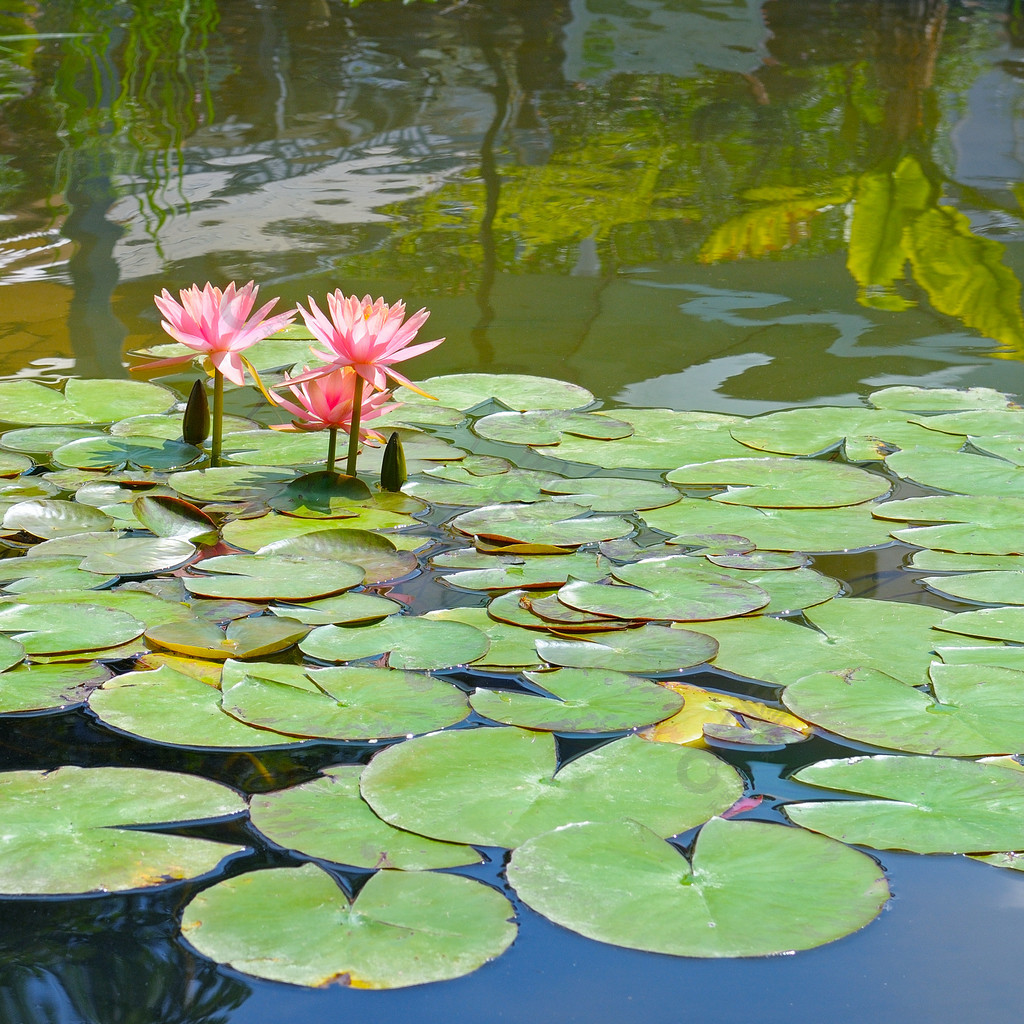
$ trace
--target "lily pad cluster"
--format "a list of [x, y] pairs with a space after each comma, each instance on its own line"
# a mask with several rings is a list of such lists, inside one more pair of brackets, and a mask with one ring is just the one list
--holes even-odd
[[[1010, 866], [1024, 849], [1024, 717], [1017, 711], [1024, 688], [1024, 536], [1021, 532], [1024, 411], [999, 392], [885, 388], [860, 409], [802, 409], [749, 418], [649, 409], [604, 409], [580, 386], [544, 378], [463, 373], [420, 382], [407, 403], [376, 420], [400, 436], [411, 476], [399, 494], [375, 487], [382, 449], [365, 441], [362, 480], [329, 472], [324, 434], [279, 435], [259, 418], [225, 418], [220, 466], [181, 439], [181, 397], [155, 383], [69, 380], [61, 391], [26, 379], [0, 384], [0, 542], [0, 715], [86, 715], [98, 729], [156, 749], [230, 758], [242, 750], [272, 767], [244, 793], [219, 781], [176, 772], [103, 766], [0, 773], [0, 893], [15, 896], [121, 891], [191, 881], [181, 934], [200, 952], [244, 972], [296, 984], [388, 988], [459, 977], [502, 954], [527, 908], [597, 941], [688, 957], [754, 956], [812, 948], [866, 926], [888, 901], [888, 883], [870, 849], [965, 853]], [[793, 777], [808, 796], [781, 806], [740, 768], [751, 751], [800, 747], [813, 734], [849, 749], [850, 757], [803, 764]], [[866, 552], [902, 560], [903, 598], [889, 600], [854, 587], [856, 560]], [[300, 358], [294, 339], [270, 340], [259, 369], [267, 381]]]

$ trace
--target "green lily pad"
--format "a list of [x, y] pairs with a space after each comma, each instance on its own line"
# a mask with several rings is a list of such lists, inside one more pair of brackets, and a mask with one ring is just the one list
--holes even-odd
[[749, 539], [751, 546], [765, 550], [817, 552], [856, 551], [893, 543], [886, 526], [871, 516], [873, 506], [863, 505], [830, 509], [764, 509], [692, 499], [684, 499], [668, 507], [642, 511], [639, 516], [648, 526], [672, 536], [673, 543], [704, 547], [702, 538], [708, 535], [730, 534]]
[[13, 640], [22, 645], [26, 653], [31, 656], [102, 650], [126, 643], [142, 635], [145, 626], [128, 613], [100, 607], [94, 604], [76, 603], [73, 616], [61, 605], [35, 605], [23, 603], [5, 603], [0, 609], [0, 631], [11, 634]]
[[720, 669], [775, 685], [787, 685], [810, 673], [862, 667], [877, 669], [914, 686], [925, 683], [936, 644], [950, 642], [933, 628], [949, 616], [942, 610], [914, 604], [858, 598], [840, 598], [806, 610], [805, 616], [814, 628], [766, 616], [740, 620], [725, 620], [702, 623], [700, 628], [718, 641], [720, 647], [714, 663]]
[[187, 540], [176, 538], [129, 537], [111, 532], [89, 532], [60, 537], [35, 546], [27, 554], [28, 558], [70, 554], [78, 554], [80, 558], [79, 567], [84, 570], [106, 575], [141, 576], [173, 570], [188, 562], [196, 553], [195, 546]]
[[424, 674], [364, 666], [304, 671], [301, 667], [255, 665], [234, 684], [223, 683], [222, 706], [229, 714], [248, 724], [295, 736], [353, 740], [402, 736], [441, 729], [464, 719], [470, 710], [464, 693], [450, 683]]
[[226, 857], [246, 848], [203, 839], [144, 830], [145, 826], [191, 825], [202, 819], [217, 819], [242, 813], [246, 806], [240, 797], [225, 786], [196, 776], [133, 768], [64, 766], [47, 772], [19, 771], [0, 773], [0, 800], [4, 809], [4, 827], [0, 842], [0, 892], [11, 895], [42, 895], [126, 891], [162, 885], [180, 879], [198, 877], [211, 871]]
[[887, 457], [886, 465], [895, 474], [922, 486], [961, 494], [997, 497], [1024, 497], [1024, 468], [997, 458], [963, 452], [941, 453], [923, 450], [897, 452]]
[[979, 637], [992, 640], [1002, 640], [1018, 643], [1024, 642], [1024, 607], [996, 607], [963, 612], [943, 618], [936, 623], [937, 629], [972, 637]]
[[292, 470], [268, 467], [223, 466], [212, 468], [171, 473], [166, 482], [178, 493], [187, 498], [204, 502], [216, 502], [266, 500], [279, 492], [297, 474]]
[[986, 604], [1024, 604], [1024, 569], [1011, 571], [997, 571], [973, 572], [964, 574], [923, 577], [919, 581], [935, 592], [958, 600]]
[[250, 798], [250, 817], [253, 824], [262, 834], [280, 846], [318, 859], [369, 869], [427, 870], [479, 863], [482, 858], [478, 851], [469, 846], [439, 842], [392, 827], [375, 815], [362, 798], [358, 787], [362, 765], [342, 765], [326, 769], [321, 776], [301, 785]]
[[248, 975], [317, 988], [333, 983], [363, 989], [390, 989], [451, 979], [468, 974], [502, 953], [515, 939], [514, 910], [505, 898], [484, 883], [461, 876], [430, 872], [382, 871], [372, 876], [351, 904], [335, 880], [313, 863], [296, 868], [277, 868], [244, 874], [225, 880], [199, 893], [185, 909], [181, 933], [201, 953]]
[[203, 458], [203, 452], [197, 447], [181, 442], [159, 438], [106, 436], [76, 440], [55, 449], [51, 456], [54, 463], [59, 466], [93, 470], [115, 470], [129, 467], [167, 472], [183, 469]]
[[[1024, 431], [1024, 409], [965, 410], [917, 418], [913, 421], [932, 431], [953, 435], [962, 439], [966, 436], [976, 437], [1009, 434], [1020, 436]], [[930, 446], [930, 441], [925, 446]]]
[[1002, 555], [1023, 553], [1019, 524], [1024, 513], [1024, 498], [1016, 497], [945, 495], [930, 495], [879, 504], [873, 508], [875, 517], [913, 522], [936, 523], [940, 525], [914, 526], [891, 530], [892, 535], [905, 543], [957, 553]]
[[0, 713], [5, 715], [48, 710], [65, 710], [85, 703], [90, 693], [111, 675], [109, 671], [102, 665], [56, 664], [48, 665], [19, 666], [0, 673]]
[[245, 465], [275, 467], [302, 467], [325, 463], [327, 459], [329, 440], [328, 431], [298, 432], [285, 432], [265, 430], [249, 430], [225, 435], [223, 439], [225, 462], [229, 465]]
[[877, 799], [822, 800], [788, 804], [783, 810], [798, 825], [852, 844], [881, 849], [907, 850], [919, 853], [965, 853], [1024, 850], [1024, 773], [999, 765], [952, 758], [912, 755], [882, 755], [822, 761], [801, 769], [792, 777], [803, 783]]
[[541, 660], [534, 645], [535, 635], [531, 630], [496, 620], [490, 616], [485, 608], [459, 607], [432, 610], [421, 617], [430, 620], [448, 623], [463, 623], [473, 626], [485, 634], [489, 643], [487, 652], [472, 663], [473, 672], [484, 670], [511, 670], [540, 667]]
[[93, 573], [78, 568], [82, 558], [78, 555], [12, 558], [0, 560], [0, 580], [4, 585], [4, 590], [9, 594], [47, 593], [65, 590], [93, 590], [104, 587], [116, 580], [118, 576]]
[[917, 753], [967, 757], [1015, 752], [1024, 748], [1024, 672], [983, 665], [949, 665], [933, 663], [929, 669], [933, 696], [873, 668], [814, 673], [787, 687], [782, 696], [786, 706], [800, 717], [841, 736], [882, 747]]
[[339, 595], [298, 604], [272, 605], [268, 608], [272, 613], [312, 625], [340, 624], [357, 625], [375, 621], [401, 611], [403, 605], [377, 595], [365, 593], [344, 593]]
[[[151, 438], [163, 438], [169, 440], [180, 440], [182, 436], [182, 416], [179, 412], [171, 414], [150, 414], [131, 416], [112, 423], [109, 432], [115, 436], [143, 436]], [[222, 428], [225, 434], [256, 428], [257, 424], [253, 421], [243, 417], [225, 414], [222, 421]]]
[[745, 420], [739, 417], [703, 412], [682, 412], [664, 409], [619, 409], [611, 413], [594, 413], [633, 426], [633, 435], [617, 440], [600, 440], [587, 437], [564, 436], [558, 445], [543, 446], [536, 449], [537, 453], [570, 462], [577, 462], [603, 467], [645, 469], [663, 472], [683, 464], [749, 455], [750, 449], [733, 439], [730, 430]]
[[611, 570], [613, 563], [595, 552], [576, 551], [569, 554], [517, 556], [484, 554], [469, 547], [435, 555], [430, 561], [436, 568], [455, 568], [463, 571], [442, 575], [446, 583], [472, 590], [499, 590], [529, 588], [546, 588], [564, 583], [570, 578], [594, 581], [604, 578]]
[[571, 607], [598, 614], [633, 620], [699, 621], [747, 614], [768, 605], [770, 598], [765, 591], [752, 583], [706, 568], [685, 556], [671, 556], [660, 559], [649, 559], [613, 569], [613, 576], [625, 586], [574, 581], [566, 584], [558, 592], [559, 600]]
[[718, 652], [718, 643], [711, 636], [685, 629], [652, 624], [646, 624], [637, 629], [588, 634], [586, 639], [536, 639], [536, 651], [549, 664], [567, 667], [596, 669], [601, 668], [612, 669], [629, 673], [660, 674], [671, 673], [712, 660]]
[[322, 530], [282, 539], [260, 547], [255, 554], [262, 556], [273, 555], [326, 561], [331, 560], [361, 567], [364, 571], [363, 584], [370, 585], [398, 579], [415, 571], [419, 565], [416, 556], [410, 552], [397, 549], [392, 540], [385, 536], [356, 528]]
[[256, 555], [235, 554], [207, 558], [195, 566], [207, 575], [186, 577], [182, 580], [190, 593], [207, 597], [236, 598], [255, 600], [302, 600], [326, 596], [349, 589], [360, 584], [365, 576], [363, 567], [336, 560], [274, 554]]
[[432, 504], [449, 505], [484, 505], [513, 502], [534, 502], [542, 497], [545, 487], [556, 484], [560, 478], [554, 474], [516, 468], [508, 464], [496, 470], [481, 473], [459, 464], [438, 467], [407, 483], [403, 488], [406, 492]]
[[3, 448], [32, 455], [47, 456], [57, 448], [72, 441], [84, 438], [102, 436], [102, 431], [92, 427], [64, 426], [35, 426], [6, 431], [0, 438], [0, 444]]
[[[465, 373], [433, 377], [418, 383], [419, 387], [438, 400], [441, 405], [465, 411], [490, 399], [496, 399], [509, 409], [519, 411], [561, 409], [578, 409], [593, 403], [594, 397], [589, 391], [577, 385], [550, 378], [520, 374]], [[400, 387], [395, 393], [395, 401], [416, 400], [416, 395]]]
[[505, 592], [490, 600], [487, 606], [488, 615], [499, 621], [534, 630], [558, 630], [559, 634], [599, 631], [631, 627], [632, 623], [576, 610], [561, 603], [557, 598], [557, 590], [522, 589]]
[[945, 664], [976, 665], [986, 665], [1024, 671], [1024, 646], [1012, 646], [1001, 644], [990, 644], [986, 646], [947, 647], [940, 644], [936, 646], [935, 653]]
[[387, 665], [396, 669], [434, 670], [448, 668], [473, 662], [487, 652], [489, 644], [486, 634], [471, 625], [455, 622], [440, 622], [417, 616], [394, 616], [376, 624], [356, 627], [329, 625], [316, 627], [300, 644], [300, 649], [309, 657], [324, 661], [345, 662], [371, 657], [385, 656]]
[[[770, 596], [769, 604], [757, 610], [757, 614], [769, 615], [786, 615], [829, 601], [841, 592], [841, 584], [836, 580], [807, 567], [787, 569], [768, 569], [761, 571], [745, 568], [733, 568], [712, 562], [718, 572], [757, 586]], [[776, 554], [771, 551], [760, 554]]]
[[385, 426], [390, 427], [408, 425], [456, 426], [464, 421], [466, 417], [463, 411], [442, 405], [438, 402], [405, 401], [397, 408], [390, 410], [374, 420], [373, 425], [375, 429], [382, 430]]
[[88, 380], [72, 378], [67, 381], [63, 393], [32, 380], [22, 379], [0, 382], [0, 422], [35, 425], [104, 424], [127, 416], [151, 412], [165, 412], [176, 402], [176, 396], [166, 388], [152, 383], [122, 379], [104, 380]]
[[143, 495], [133, 501], [133, 511], [139, 522], [157, 536], [168, 538], [178, 538], [202, 545], [216, 545], [219, 535], [216, 523], [198, 507], [180, 498], [163, 495]]
[[915, 386], [892, 386], [869, 394], [869, 401], [879, 409], [896, 409], [909, 412], [941, 412], [976, 409], [1003, 409], [1013, 405], [1010, 396], [990, 388], [974, 387], [963, 389], [939, 388], [923, 388]]
[[35, 464], [33, 460], [23, 455], [0, 451], [0, 477], [17, 477], [32, 470]]
[[702, 823], [729, 806], [743, 793], [736, 770], [707, 752], [669, 744], [649, 743], [635, 736], [624, 737], [581, 755], [556, 772], [554, 735], [506, 727], [448, 731], [420, 737], [385, 749], [371, 760], [361, 776], [361, 792], [376, 814], [395, 826], [442, 840], [514, 848], [534, 836], [573, 822], [631, 817], [665, 837]]
[[666, 480], [685, 487], [700, 485], [728, 485], [726, 490], [711, 496], [713, 501], [763, 508], [830, 508], [858, 504], [880, 496], [890, 490], [891, 484], [886, 478], [848, 465], [820, 460], [764, 457], [724, 459], [682, 466], [667, 473]]
[[597, 416], [589, 413], [558, 410], [531, 409], [523, 412], [498, 412], [483, 417], [475, 422], [473, 428], [474, 432], [484, 438], [505, 443], [528, 445], [541, 445], [558, 444], [563, 434], [607, 440], [629, 437], [633, 432], [632, 424], [613, 419], [609, 415]]
[[598, 512], [626, 512], [667, 506], [681, 500], [681, 493], [675, 488], [655, 481], [617, 477], [587, 477], [574, 479], [560, 478], [544, 486], [544, 492], [585, 505]]
[[526, 672], [526, 677], [558, 699], [528, 693], [478, 688], [470, 697], [470, 704], [478, 714], [495, 721], [528, 729], [576, 733], [621, 731], [652, 724], [676, 713], [683, 706], [683, 699], [674, 692], [647, 680], [620, 671], [561, 668], [545, 672]]
[[493, 541], [507, 541], [541, 546], [574, 547], [584, 544], [628, 535], [634, 528], [627, 520], [611, 516], [587, 515], [590, 511], [586, 506], [563, 502], [539, 502], [531, 505], [490, 505], [475, 509], [455, 517], [450, 525], [463, 533]]
[[268, 499], [268, 505], [278, 511], [303, 518], [346, 518], [355, 514], [351, 506], [365, 501], [373, 496], [368, 486], [358, 478], [333, 472], [323, 471], [301, 475], [291, 480], [277, 493]]
[[[229, 544], [252, 551], [259, 550], [277, 542], [310, 535], [317, 532], [345, 529], [368, 531], [420, 525], [419, 521], [408, 515], [369, 508], [358, 510], [356, 515], [343, 519], [304, 519], [275, 513], [252, 519], [241, 519], [226, 523], [222, 529], [222, 537]], [[405, 544], [412, 548], [425, 544], [425, 538], [414, 536], [406, 538], [394, 533], [389, 538], [398, 548]]]
[[878, 915], [890, 895], [882, 869], [868, 856], [821, 836], [775, 824], [712, 818], [700, 831], [689, 863], [678, 850], [635, 821], [576, 824], [532, 839], [514, 851], [506, 873], [523, 902], [558, 924], [596, 940], [619, 946], [681, 956], [704, 957], [764, 956], [820, 946], [864, 927]]
[[23, 532], [45, 540], [81, 533], [103, 531], [111, 528], [113, 520], [100, 510], [71, 501], [56, 499], [35, 499], [16, 503], [6, 510], [3, 516], [3, 530], [9, 532]]
[[240, 659], [262, 657], [285, 650], [305, 637], [310, 627], [295, 620], [274, 616], [257, 616], [232, 620], [223, 630], [212, 622], [200, 620], [174, 621], [146, 629], [145, 637], [151, 644], [193, 657], [219, 660], [230, 658]]

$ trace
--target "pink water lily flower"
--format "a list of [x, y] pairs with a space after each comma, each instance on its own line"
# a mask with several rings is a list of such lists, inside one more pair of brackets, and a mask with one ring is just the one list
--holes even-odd
[[[358, 375], [352, 368], [345, 366], [303, 381], [299, 378], [285, 378], [283, 383], [294, 395], [296, 402], [283, 398], [275, 391], [272, 396], [280, 406], [296, 417], [292, 425], [295, 429], [311, 431], [327, 429], [341, 429], [349, 433], [352, 425]], [[361, 439], [371, 433], [357, 425], [362, 421], [374, 419], [398, 405], [392, 401], [389, 392], [371, 392], [366, 398], [361, 400], [356, 418], [357, 429]]]
[[[394, 369], [393, 364], [430, 350], [443, 342], [444, 338], [412, 345], [412, 340], [429, 316], [429, 310], [421, 309], [406, 321], [404, 301], [389, 305], [381, 298], [372, 301], [369, 294], [360, 299], [354, 295], [346, 298], [340, 289], [327, 295], [328, 317], [309, 296], [309, 312], [299, 304], [298, 309], [309, 329], [327, 349], [311, 351], [333, 367], [349, 366], [373, 388], [382, 391], [391, 386], [391, 382], [398, 383], [422, 394], [405, 376]], [[319, 371], [312, 369], [295, 380], [311, 379]]]
[[[209, 283], [201, 290], [195, 285], [180, 292], [181, 303], [177, 302], [166, 289], [153, 299], [165, 319], [160, 325], [172, 338], [196, 352], [208, 355], [215, 369], [236, 385], [244, 385], [244, 368], [241, 353], [257, 342], [275, 333], [294, 319], [297, 311], [293, 309], [271, 317], [267, 315], [279, 299], [274, 299], [251, 313], [259, 287], [251, 281], [238, 291], [233, 281], [223, 291]], [[183, 355], [147, 363], [144, 368], [172, 365], [193, 359], [193, 355]]]

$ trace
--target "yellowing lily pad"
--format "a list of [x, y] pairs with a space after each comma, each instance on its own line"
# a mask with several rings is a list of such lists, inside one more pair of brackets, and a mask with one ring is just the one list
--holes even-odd
[[295, 620], [274, 616], [256, 616], [232, 620], [223, 630], [214, 623], [200, 620], [183, 620], [170, 622], [147, 629], [145, 637], [151, 644], [193, 657], [219, 660], [263, 657], [289, 648], [304, 638], [311, 627]]

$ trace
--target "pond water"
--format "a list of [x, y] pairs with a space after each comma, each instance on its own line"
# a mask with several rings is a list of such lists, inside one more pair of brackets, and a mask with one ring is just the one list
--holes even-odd
[[[1024, 276], [1024, 17], [1013, 0], [439, 0], [435, 3], [239, 0], [138, 3], [10, 0], [0, 17], [0, 377], [128, 377], [129, 352], [162, 341], [154, 292], [251, 278], [289, 305], [337, 288], [427, 307], [444, 345], [415, 360], [415, 377], [470, 371], [540, 374], [582, 384], [607, 404], [749, 415], [797, 406], [861, 404], [870, 392], [894, 384], [1024, 391], [1021, 283]], [[505, 955], [461, 980], [391, 992], [317, 991], [255, 980], [198, 957], [178, 936], [175, 917], [193, 890], [124, 897], [1, 902], [0, 1017], [14, 1024], [330, 1021], [361, 1014], [379, 1021], [650, 1021], [877, 1022], [1017, 1019], [1024, 979], [1013, 960], [1024, 910], [1024, 878], [961, 858], [881, 854], [895, 899], [871, 927], [818, 950], [782, 957], [704, 962], [635, 952], [584, 940], [520, 906], [520, 937]], [[0, 724], [3, 768], [114, 764], [174, 767], [243, 782], [245, 765], [158, 752], [111, 734], [83, 713]], [[883, 552], [821, 566], [857, 593], [915, 599], [897, 554]], [[788, 768], [847, 750], [821, 739], [795, 752], [732, 757], [771, 799], [793, 796]], [[474, 873], [502, 887], [500, 859]]]

